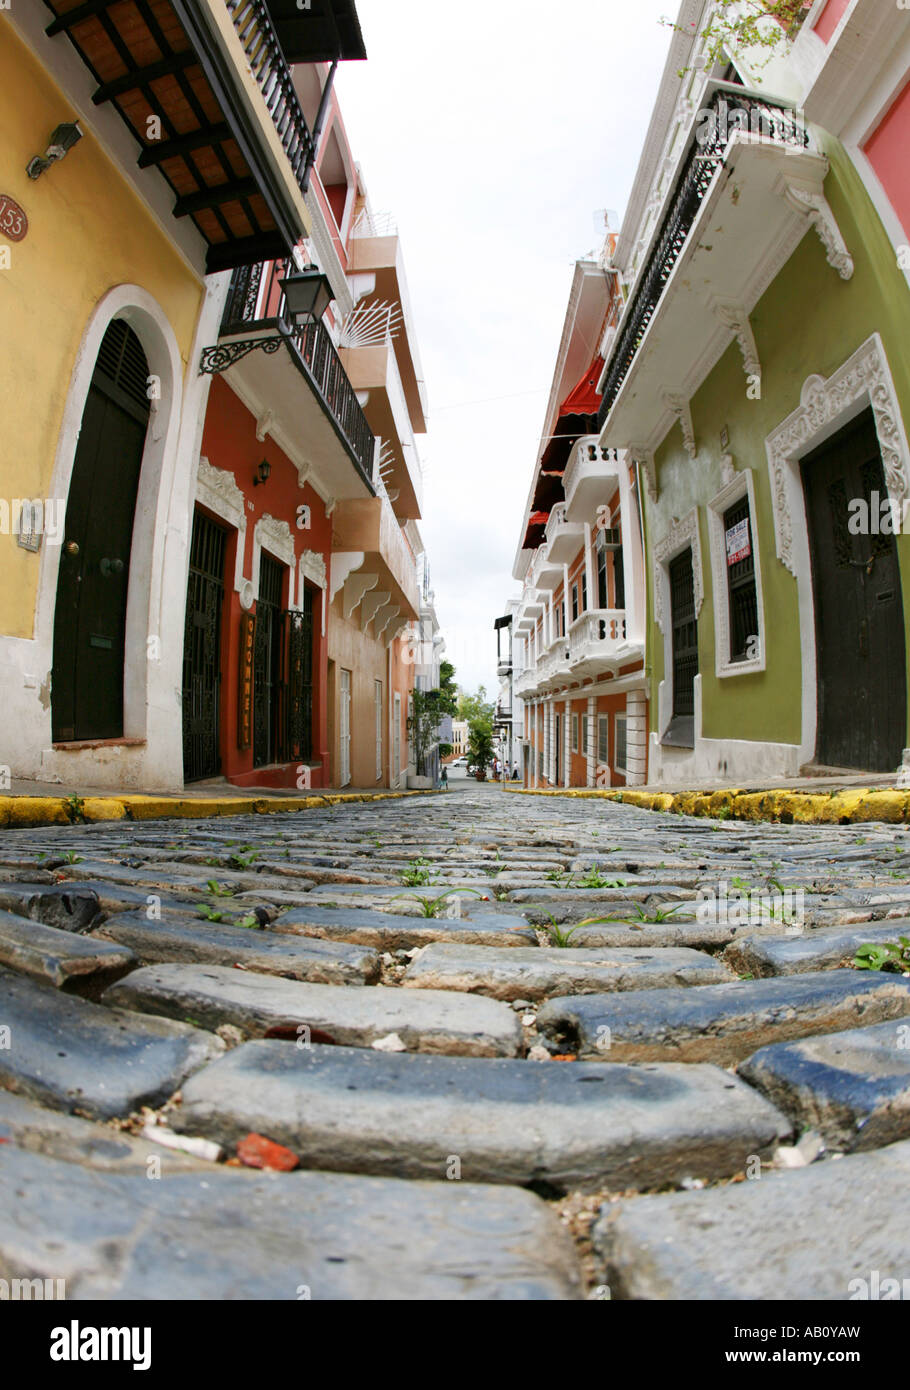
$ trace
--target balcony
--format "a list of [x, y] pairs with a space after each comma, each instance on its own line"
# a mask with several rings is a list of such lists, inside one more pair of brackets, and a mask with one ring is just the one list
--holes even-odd
[[[677, 174], [656, 222], [656, 230], [628, 298], [600, 385], [603, 396], [597, 423], [611, 438], [654, 449], [682, 411], [679, 397], [686, 403], [733, 339], [739, 340], [748, 374], [760, 371], [747, 315], [812, 224], [823, 223], [823, 239], [840, 240], [835, 226], [832, 232], [823, 187], [828, 164], [790, 108], [734, 85], [711, 81], [693, 122]], [[697, 447], [684, 421], [685, 444], [694, 458]]]
[[349, 268], [353, 274], [368, 276], [373, 280], [374, 288], [359, 304], [362, 313], [381, 305], [394, 305], [400, 310], [401, 324], [392, 341], [413, 429], [418, 434], [426, 432], [427, 399], [422, 366], [419, 356], [400, 242], [397, 231], [388, 218], [377, 218], [363, 209], [353, 228], [349, 251]]
[[529, 583], [535, 588], [551, 592], [557, 588], [564, 578], [563, 564], [558, 564], [550, 557], [549, 548], [544, 542], [537, 550], [529, 571]]
[[359, 346], [346, 346], [343, 335], [339, 355], [352, 385], [361, 401], [370, 427], [383, 442], [382, 464], [384, 480], [398, 515], [403, 519], [420, 519], [423, 500], [423, 479], [405, 395], [391, 336], [386, 336], [378, 343]]
[[626, 641], [626, 614], [624, 610], [590, 610], [582, 615], [569, 628], [569, 661], [573, 678], [583, 678], [615, 672], [617, 668], [641, 655], [641, 649]]
[[574, 560], [584, 542], [584, 527], [580, 523], [568, 521], [565, 503], [556, 503], [552, 509], [545, 529], [546, 545], [549, 562], [554, 566], [567, 564]]
[[332, 566], [331, 599], [343, 588], [343, 613], [346, 620], [359, 620], [362, 633], [370, 632], [377, 639], [385, 634], [389, 642], [404, 625], [419, 619], [421, 601], [413, 554], [389, 502], [384, 497], [339, 501], [332, 516]]
[[[294, 90], [290, 70], [265, 0], [174, 0], [156, 7], [95, 0], [84, 3], [53, 0], [48, 36], [65, 34], [90, 73], [94, 90], [87, 94], [95, 107], [111, 106], [129, 130], [137, 150], [136, 190], [153, 207], [170, 209], [172, 235], [184, 255], [210, 273], [285, 254], [310, 228], [303, 200], [316, 149]], [[148, 112], [159, 115], [166, 138], [149, 136]]]
[[569, 520], [577, 522], [594, 522], [598, 507], [607, 505], [618, 489], [620, 465], [618, 450], [601, 446], [596, 436], [580, 439], [573, 450], [564, 475], [565, 513]]
[[[306, 440], [306, 454], [313, 468], [336, 498], [362, 497], [372, 491], [374, 436], [324, 324], [292, 325], [278, 280], [285, 274], [286, 261], [243, 267], [234, 273], [227, 300], [218, 348], [206, 351], [226, 377], [256, 399], [270, 402], [273, 416], [292, 439]], [[250, 341], [259, 342], [260, 350], [251, 350]], [[310, 390], [301, 391], [301, 376]]]

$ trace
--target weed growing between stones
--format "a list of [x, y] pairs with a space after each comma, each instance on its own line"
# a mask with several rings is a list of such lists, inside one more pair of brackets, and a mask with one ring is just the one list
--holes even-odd
[[483, 900], [484, 896], [474, 889], [454, 889], [443, 893], [434, 898], [427, 897], [412, 893], [403, 893], [394, 895], [391, 901], [395, 901], [401, 898], [411, 899], [419, 904], [421, 908], [421, 916], [430, 919], [441, 917], [447, 899], [455, 897], [459, 894], [470, 893], [475, 895]]
[[855, 969], [877, 971], [906, 975], [910, 974], [910, 938], [901, 935], [895, 943], [865, 944], [858, 949], [852, 963]]

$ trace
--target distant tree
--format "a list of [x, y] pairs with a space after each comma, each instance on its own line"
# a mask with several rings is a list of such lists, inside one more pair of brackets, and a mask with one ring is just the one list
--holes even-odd
[[465, 721], [470, 725], [474, 719], [487, 719], [492, 724], [495, 713], [495, 705], [486, 699], [486, 686], [480, 685], [475, 695], [469, 695], [459, 687], [459, 693], [457, 707], [457, 714], [459, 719]]
[[458, 688], [454, 681], [455, 671], [454, 665], [447, 661], [441, 661], [440, 666], [439, 691], [440, 695], [440, 707], [441, 713], [456, 716], [458, 704]]
[[453, 753], [454, 749], [452, 743], [439, 743], [439, 753], [441, 758], [447, 758]]
[[442, 715], [440, 705], [441, 695], [438, 689], [423, 691], [415, 688], [411, 693], [412, 703], [412, 712], [408, 719], [408, 728], [413, 741], [416, 767], [418, 775], [422, 775], [426, 764], [426, 756], [435, 744]]
[[494, 753], [492, 721], [484, 717], [477, 716], [469, 722], [468, 761], [479, 780], [485, 780], [487, 768], [493, 760]]

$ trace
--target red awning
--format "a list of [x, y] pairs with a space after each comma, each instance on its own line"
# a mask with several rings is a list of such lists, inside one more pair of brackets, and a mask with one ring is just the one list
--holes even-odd
[[604, 363], [601, 357], [597, 356], [576, 385], [563, 402], [559, 412], [560, 416], [571, 415], [593, 415], [598, 412], [601, 402], [601, 397], [596, 388], [603, 370]]

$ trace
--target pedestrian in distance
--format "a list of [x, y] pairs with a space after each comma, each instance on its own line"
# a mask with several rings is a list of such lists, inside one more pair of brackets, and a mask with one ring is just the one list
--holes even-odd
[[441, 774], [441, 785], [443, 790], [448, 790], [448, 783], [447, 768], [443, 766]]

